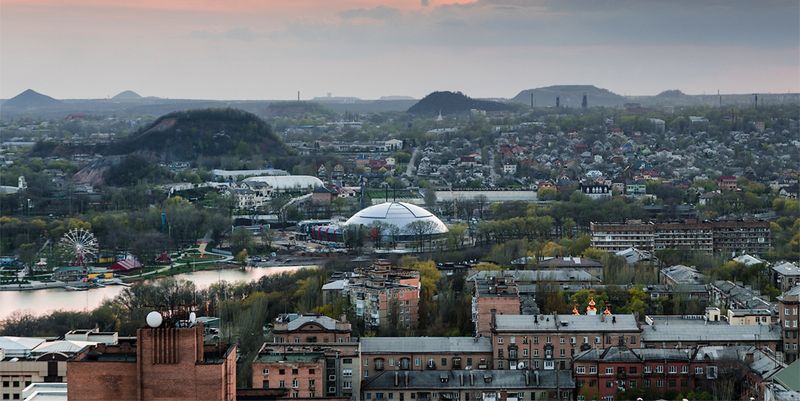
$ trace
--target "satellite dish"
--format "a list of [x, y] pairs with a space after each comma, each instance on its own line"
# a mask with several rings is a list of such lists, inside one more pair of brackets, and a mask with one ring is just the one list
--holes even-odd
[[518, 369], [525, 369], [525, 362], [519, 362], [517, 366]]
[[161, 314], [157, 311], [153, 311], [149, 313], [148, 314], [146, 318], [147, 325], [152, 328], [156, 328], [160, 326], [163, 322], [163, 318]]
[[196, 323], [196, 321], [197, 317], [195, 312], [191, 312], [189, 315], [189, 320], [192, 324]]

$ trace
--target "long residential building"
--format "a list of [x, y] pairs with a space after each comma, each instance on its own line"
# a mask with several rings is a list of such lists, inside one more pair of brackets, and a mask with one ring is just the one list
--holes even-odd
[[659, 250], [670, 249], [690, 250], [706, 253], [745, 253], [766, 254], [771, 245], [769, 221], [688, 221], [680, 223], [657, 223], [637, 221], [630, 221], [625, 223], [590, 223], [592, 247], [611, 252], [619, 252], [632, 247], [650, 252]]

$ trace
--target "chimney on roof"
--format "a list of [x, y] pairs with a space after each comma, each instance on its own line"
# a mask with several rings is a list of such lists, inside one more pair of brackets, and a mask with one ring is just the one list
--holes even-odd
[[460, 372], [459, 377], [460, 386], [464, 386], [464, 377], [463, 372]]
[[398, 372], [394, 372], [394, 386], [397, 387], [399, 386], [399, 374]]
[[529, 371], [527, 370], [524, 371], [525, 385], [528, 386], [530, 385], [530, 380]]
[[536, 370], [534, 372], [534, 377], [536, 386], [539, 386], [540, 382], [539, 372], [540, 371]]
[[409, 384], [409, 378], [408, 371], [405, 371], [404, 374], [404, 383], [407, 388]]
[[472, 371], [470, 371], [469, 374], [469, 378], [470, 386], [474, 386], [474, 376]]

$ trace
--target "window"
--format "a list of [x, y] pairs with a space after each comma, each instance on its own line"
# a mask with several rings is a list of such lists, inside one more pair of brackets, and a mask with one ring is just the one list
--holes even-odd
[[279, 373], [280, 375], [284, 375], [285, 373], [285, 369], [279, 369]]
[[309, 369], [309, 374], [313, 374], [311, 375], [315, 374], [315, 369]]
[[650, 366], [645, 366], [643, 372], [646, 374], [650, 374], [652, 371], [652, 367]]
[[614, 382], [609, 380], [610, 381], [606, 381], [606, 388], [613, 388]]
[[681, 368], [681, 373], [684, 374], [688, 374], [689, 370], [689, 369], [688, 365], [682, 365]]
[[595, 336], [595, 344], [599, 344], [601, 343], [601, 339], [598, 335], [596, 338]]
[[510, 344], [515, 344], [516, 342], [516, 338], [515, 336], [511, 336], [509, 339]]
[[664, 369], [663, 371], [663, 366], [661, 365], [657, 365], [655, 370], [657, 374], [658, 373], [663, 373]]
[[534, 369], [539, 369], [540, 365], [539, 361], [537, 359], [535, 362], [534, 360], [533, 366], [534, 364]]
[[343, 364], [352, 364], [352, 358], [344, 358], [342, 361]]
[[468, 356], [466, 364], [468, 366], [472, 366], [473, 362], [472, 358]]
[[565, 342], [565, 338], [563, 337], [559, 337], [559, 342], [560, 344], [564, 344]]
[[293, 378], [295, 379], [292, 379], [292, 388], [298, 388], [299, 386], [299, 380], [297, 378]]
[[586, 369], [585, 368], [584, 366], [578, 366], [580, 367], [576, 367], [576, 373], [579, 374], [585, 374]]
[[447, 366], [447, 358], [441, 358], [441, 366]]
[[269, 369], [263, 369], [263, 374], [264, 376], [268, 376], [269, 374]]
[[315, 379], [309, 379], [308, 382], [309, 389], [313, 390], [315, 387]]
[[375, 399], [378, 400], [382, 400], [384, 397], [384, 393], [380, 392], [379, 392], [375, 394]]
[[498, 360], [498, 369], [504, 369], [504, 361], [500, 360], [499, 362]]
[[503, 344], [503, 337], [498, 337], [498, 344]]
[[277, 387], [281, 388], [285, 388], [286, 387], [285, 384], [285, 380], [280, 380], [279, 382], [279, 386]]
[[584, 336], [583, 339], [583, 343], [586, 344], [589, 342], [588, 339], [588, 337]]
[[342, 369], [342, 376], [345, 377], [352, 377], [353, 373], [353, 370], [349, 368], [344, 368], [346, 369]]
[[546, 338], [546, 343], [549, 344], [551, 343], [551, 338], [552, 337], [548, 336]]
[[589, 373], [592, 374], [596, 374], [597, 372], [597, 367], [595, 366], [590, 366], [589, 369]]
[[607, 367], [605, 370], [605, 374], [610, 375], [612, 375], [614, 373], [614, 369], [611, 367]]
[[636, 388], [636, 384], [637, 384], [635, 380], [630, 380], [629, 383], [629, 387], [633, 389], [634, 388]]
[[533, 343], [535, 344], [539, 344], [539, 338], [540, 337], [536, 336], [534, 337], [533, 338]]
[[637, 341], [636, 336], [631, 336], [630, 339], [630, 344], [636, 344]]
[[346, 380], [347, 381], [343, 381], [343, 388], [346, 389], [351, 389], [352, 387], [352, 381]]
[[673, 365], [669, 366], [669, 372], [670, 374], [674, 374], [677, 373], [677, 367]]
[[523, 349], [523, 357], [528, 357], [529, 355], [529, 350], [527, 349]]
[[696, 367], [695, 370], [695, 374], [698, 375], [702, 375], [704, 371], [703, 367]]
[[629, 368], [629, 374], [636, 374], [637, 372], [637, 368], [633, 366], [632, 366], [630, 367]]
[[656, 387], [662, 388], [663, 386], [664, 388], [664, 381], [662, 379], [658, 379], [656, 382]]
[[375, 358], [374, 361], [375, 370], [380, 371], [382, 371], [384, 368], [384, 362], [383, 358]]
[[415, 366], [419, 367], [420, 365], [421, 367], [421, 359], [419, 358], [415, 358]]
[[539, 357], [539, 349], [534, 349], [534, 351], [533, 356], [535, 357]]
[[297, 375], [298, 373], [298, 369], [294, 368], [292, 370], [292, 375]]
[[649, 388], [650, 386], [650, 379], [643, 379], [642, 385], [644, 386], [642, 387]]

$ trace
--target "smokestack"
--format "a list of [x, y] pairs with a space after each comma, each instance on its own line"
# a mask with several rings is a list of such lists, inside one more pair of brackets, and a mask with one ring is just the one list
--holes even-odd
[[755, 107], [757, 110], [758, 106], [758, 95], [756, 94], [754, 94], [754, 101]]
[[556, 99], [556, 108], [560, 108], [560, 97], [557, 96]]
[[300, 92], [298, 89], [297, 94], [297, 101], [300, 102]]
[[534, 106], [534, 95], [532, 91], [530, 94], [530, 99], [531, 107], [533, 110]]
[[582, 99], [582, 108], [584, 109], [588, 108], [588, 102], [586, 93], [584, 93]]

